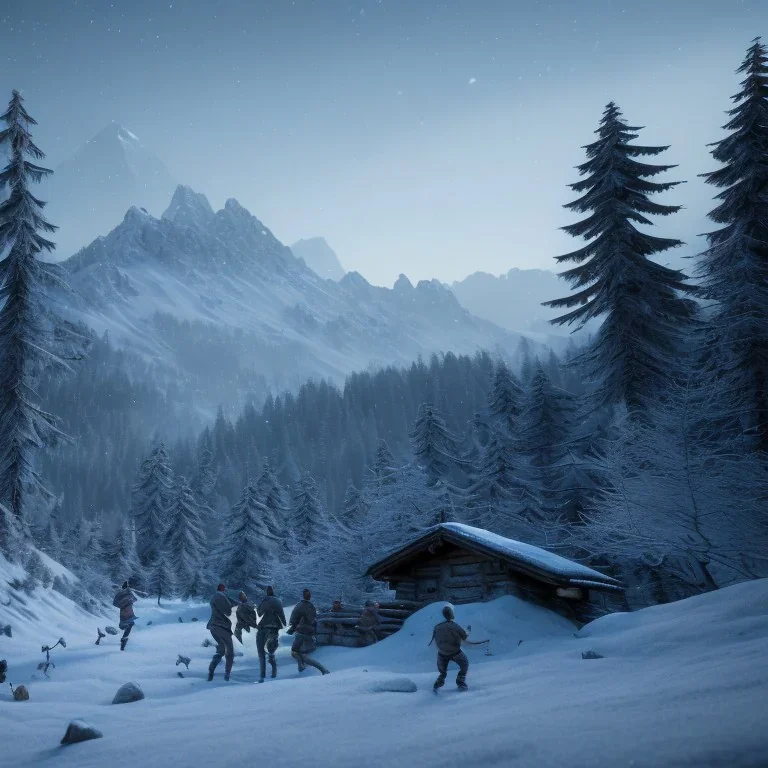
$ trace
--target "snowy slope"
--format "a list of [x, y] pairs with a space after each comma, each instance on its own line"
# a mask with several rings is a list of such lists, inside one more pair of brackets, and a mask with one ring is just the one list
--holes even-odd
[[[211, 685], [203, 679], [210, 653], [203, 645], [208, 607], [174, 604], [162, 609], [141, 600], [138, 606], [141, 618], [124, 654], [113, 637], [94, 647], [89, 624], [58, 656], [52, 680], [31, 682], [29, 703], [12, 703], [7, 692], [0, 693], [0, 720], [3, 724], [3, 754], [12, 765], [38, 765], [53, 759], [59, 767], [180, 765], [238, 766], [253, 760], [268, 764], [330, 766], [518, 766], [522, 768], [596, 768], [674, 766], [764, 767], [768, 744], [764, 705], [768, 689], [768, 579], [741, 584], [674, 604], [603, 617], [577, 632], [565, 619], [511, 597], [457, 608], [458, 621], [473, 624], [472, 638], [490, 637], [493, 656], [470, 647], [470, 693], [459, 694], [449, 685], [436, 697], [431, 692], [434, 656], [427, 644], [441, 606], [432, 605], [410, 618], [400, 633], [367, 649], [322, 648], [317, 655], [333, 672], [324, 678], [309, 669], [301, 680], [287, 657], [287, 638], [281, 638], [279, 679], [254, 686], [257, 670], [253, 634], [248, 637], [229, 684], [219, 676]], [[9, 648], [0, 639], [0, 656], [8, 656], [14, 683], [28, 678], [39, 655], [38, 640]], [[82, 717], [104, 732], [102, 739], [70, 747], [57, 746], [70, 718]], [[138, 680], [148, 697], [140, 703], [114, 706], [109, 703], [120, 684]], [[419, 687], [413, 694], [373, 692], [378, 685], [406, 676]], [[182, 680], [174, 663], [178, 652], [192, 657], [190, 670]], [[582, 661], [581, 652], [596, 650], [605, 658]]]
[[349, 273], [338, 283], [322, 279], [273, 236], [268, 228], [231, 198], [221, 211], [214, 212], [205, 197], [180, 186], [160, 220], [135, 207], [129, 210], [120, 225], [66, 262], [74, 295], [64, 297], [72, 315], [101, 333], [107, 330], [113, 342], [137, 350], [175, 376], [203, 371], [207, 379], [209, 405], [243, 398], [243, 372], [252, 372], [274, 388], [293, 386], [310, 376], [342, 380], [347, 373], [372, 365], [403, 364], [438, 351], [472, 352], [480, 348], [514, 353], [520, 336], [478, 319], [462, 308], [448, 289], [436, 281], [424, 281], [414, 287], [403, 277], [392, 290], [373, 286], [357, 273]]

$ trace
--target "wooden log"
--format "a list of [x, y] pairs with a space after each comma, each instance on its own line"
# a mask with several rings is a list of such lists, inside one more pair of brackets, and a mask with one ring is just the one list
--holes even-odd
[[[359, 625], [360, 617], [339, 617], [331, 615], [322, 615], [317, 617], [318, 624], [344, 626], [353, 626]], [[393, 618], [382, 618], [381, 625], [402, 627], [404, 620]]]

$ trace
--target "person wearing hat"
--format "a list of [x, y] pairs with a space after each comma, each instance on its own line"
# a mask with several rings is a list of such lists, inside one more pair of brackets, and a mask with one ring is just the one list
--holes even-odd
[[365, 646], [371, 645], [376, 643], [378, 639], [374, 630], [380, 625], [381, 621], [378, 610], [380, 606], [369, 599], [365, 604], [358, 623], [355, 628], [359, 633]]
[[129, 587], [128, 581], [124, 581], [121, 588], [115, 595], [112, 604], [120, 610], [118, 627], [124, 632], [120, 641], [120, 650], [124, 651], [130, 634], [137, 617], [134, 612], [133, 605], [137, 599]]
[[225, 657], [225, 671], [224, 680], [229, 681], [234, 658], [234, 651], [232, 635], [232, 629], [230, 617], [232, 609], [238, 604], [226, 595], [226, 587], [223, 583], [218, 585], [217, 590], [210, 602], [211, 608], [211, 617], [207, 626], [216, 643], [216, 651], [209, 666], [208, 681], [213, 680], [215, 670], [222, 658]]
[[430, 645], [434, 641], [437, 647], [437, 666], [439, 674], [433, 686], [435, 692], [444, 685], [447, 673], [448, 664], [452, 661], [460, 667], [456, 680], [456, 685], [460, 691], [468, 691], [466, 680], [469, 663], [467, 656], [461, 649], [462, 643], [467, 640], [468, 636], [464, 628], [454, 621], [454, 611], [451, 605], [447, 605], [441, 610], [445, 620], [434, 627], [432, 639]]
[[297, 660], [299, 672], [303, 672], [307, 666], [315, 667], [324, 675], [330, 673], [323, 665], [308, 655], [316, 649], [316, 639], [315, 635], [317, 611], [311, 601], [311, 593], [310, 589], [303, 589], [303, 599], [293, 608], [289, 622], [290, 626], [286, 633], [290, 635], [295, 635], [290, 654]]
[[258, 615], [260, 619], [256, 636], [257, 650], [260, 666], [260, 676], [259, 683], [264, 682], [266, 671], [266, 657], [268, 653], [272, 679], [277, 676], [277, 664], [275, 654], [278, 646], [280, 629], [286, 625], [285, 615], [281, 601], [276, 597], [272, 586], [267, 586], [266, 595], [256, 609]]

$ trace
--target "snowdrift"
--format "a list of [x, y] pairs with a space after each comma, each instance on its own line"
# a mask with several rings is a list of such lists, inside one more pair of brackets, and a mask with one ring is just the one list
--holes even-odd
[[[413, 615], [399, 634], [366, 649], [322, 648], [316, 655], [333, 673], [323, 678], [310, 669], [300, 677], [288, 654], [289, 637], [280, 642], [278, 679], [258, 686], [254, 635], [247, 635], [230, 682], [204, 680], [212, 649], [202, 647], [209, 608], [204, 605], [137, 603], [140, 619], [123, 654], [115, 637], [94, 646], [90, 625], [76, 628], [82, 617], [71, 616], [73, 631], [49, 681], [22, 679], [39, 657], [39, 639], [8, 650], [0, 638], [0, 653], [30, 689], [30, 702], [12, 702], [7, 692], [0, 692], [0, 720], [3, 724], [3, 756], [12, 764], [36, 765], [54, 757], [58, 766], [158, 766], [170, 763], [233, 767], [251, 759], [283, 765], [346, 766], [529, 766], [539, 768], [640, 766], [764, 766], [768, 747], [764, 708], [768, 692], [768, 579], [743, 584], [673, 604], [603, 617], [578, 631], [563, 618], [509, 596], [486, 604], [457, 606], [458, 622], [472, 625], [472, 639], [491, 638], [491, 657], [481, 648], [470, 648], [469, 694], [452, 690], [452, 672], [441, 694], [433, 695], [434, 649], [427, 646], [442, 604], [432, 605]], [[103, 739], [66, 747], [57, 746], [70, 720], [80, 717], [104, 733]], [[147, 696], [137, 703], [113, 706], [110, 701], [121, 684], [136, 680]], [[190, 671], [174, 666], [178, 652], [191, 657]], [[604, 657], [583, 661], [582, 654], [590, 649]]]

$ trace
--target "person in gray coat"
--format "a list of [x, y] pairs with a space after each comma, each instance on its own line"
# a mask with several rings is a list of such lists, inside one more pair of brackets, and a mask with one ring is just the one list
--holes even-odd
[[260, 620], [258, 626], [256, 638], [257, 650], [260, 666], [260, 683], [264, 682], [266, 671], [266, 655], [268, 652], [272, 678], [277, 677], [277, 664], [275, 654], [278, 646], [280, 629], [286, 626], [286, 619], [281, 601], [275, 596], [273, 587], [269, 585], [266, 589], [266, 595], [257, 607], [256, 611]]
[[376, 643], [378, 639], [374, 630], [381, 624], [379, 612], [379, 605], [369, 600], [366, 602], [359, 621], [355, 628], [360, 634], [363, 641], [366, 646]]
[[210, 601], [211, 609], [211, 617], [206, 627], [214, 638], [217, 647], [209, 667], [208, 682], [213, 680], [215, 670], [222, 658], [225, 657], [225, 680], [229, 681], [234, 658], [234, 651], [230, 616], [232, 609], [238, 604], [226, 595], [226, 588], [225, 584], [219, 584], [216, 592]]
[[458, 624], [454, 620], [454, 611], [450, 605], [446, 605], [441, 611], [446, 620], [438, 624], [434, 627], [432, 639], [430, 645], [434, 641], [437, 647], [437, 666], [439, 675], [433, 686], [435, 692], [444, 685], [447, 673], [448, 664], [452, 661], [460, 667], [456, 680], [456, 685], [460, 691], [468, 691], [466, 680], [469, 664], [467, 656], [461, 649], [462, 642], [466, 641], [468, 637], [467, 632]]
[[290, 636], [296, 634], [291, 650], [292, 656], [297, 660], [299, 672], [303, 672], [307, 666], [315, 667], [324, 675], [330, 673], [325, 667], [308, 655], [316, 649], [316, 643], [315, 632], [317, 611], [311, 601], [311, 592], [306, 588], [303, 592], [303, 598], [293, 609], [289, 622], [290, 626], [287, 632]]
[[234, 635], [242, 645], [243, 643], [242, 634], [243, 630], [250, 633], [251, 628], [257, 628], [257, 615], [255, 607], [249, 600], [245, 592], [241, 591], [238, 596], [239, 603], [236, 610], [236, 623]]
[[130, 589], [127, 581], [124, 581], [121, 588], [115, 595], [112, 605], [120, 610], [118, 627], [124, 631], [120, 643], [120, 651], [124, 651], [130, 634], [137, 617], [134, 612], [133, 605], [137, 599]]

